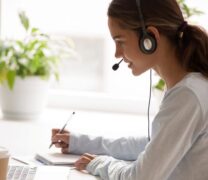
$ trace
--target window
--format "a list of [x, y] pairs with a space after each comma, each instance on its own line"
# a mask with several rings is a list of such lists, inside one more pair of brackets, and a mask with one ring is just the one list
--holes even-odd
[[[120, 65], [119, 71], [114, 72], [111, 68], [113, 64], [119, 61], [114, 59], [114, 43], [111, 39], [107, 25], [107, 9], [108, 5], [111, 0], [89, 0], [87, 1], [79, 0], [1, 0], [1, 36], [13, 38], [21, 36], [24, 32], [20, 25], [18, 18], [18, 11], [24, 10], [29, 18], [32, 25], [38, 27], [44, 32], [53, 36], [69, 38], [75, 43], [75, 55], [69, 59], [64, 59], [60, 68], [60, 79], [59, 83], [53, 82], [49, 101], [50, 105], [54, 105], [66, 107], [85, 108], [91, 109], [124, 111], [129, 112], [146, 113], [147, 105], [149, 94], [149, 74], [148, 72], [138, 77], [134, 77], [124, 63]], [[158, 79], [153, 73], [153, 83]], [[203, 24], [207, 21], [203, 20]], [[207, 11], [202, 9], [203, 12]]]

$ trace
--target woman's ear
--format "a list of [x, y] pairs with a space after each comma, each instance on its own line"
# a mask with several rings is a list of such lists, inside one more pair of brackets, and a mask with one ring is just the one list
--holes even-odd
[[142, 34], [139, 39], [139, 46], [141, 51], [146, 54], [151, 54], [155, 52], [157, 48], [157, 43], [159, 39], [157, 38], [159, 38], [159, 34], [158, 30], [154, 27], [153, 26], [149, 26], [145, 31], [146, 32], [142, 32]]
[[157, 42], [160, 40], [160, 34], [157, 28], [153, 26], [148, 26], [146, 30], [147, 30], [148, 33], [152, 34]]

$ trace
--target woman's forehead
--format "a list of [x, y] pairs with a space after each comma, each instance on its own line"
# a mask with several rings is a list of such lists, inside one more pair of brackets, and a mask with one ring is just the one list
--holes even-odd
[[109, 17], [108, 20], [108, 25], [111, 32], [111, 33], [116, 34], [117, 33], [121, 33], [125, 31], [124, 27], [123, 29], [121, 25], [120, 26], [120, 21], [118, 19]]

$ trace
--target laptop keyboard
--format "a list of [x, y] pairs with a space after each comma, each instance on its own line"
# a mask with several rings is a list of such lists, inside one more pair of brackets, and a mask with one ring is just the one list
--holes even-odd
[[35, 176], [37, 169], [37, 167], [23, 166], [9, 166], [8, 169], [7, 180], [33, 180]]

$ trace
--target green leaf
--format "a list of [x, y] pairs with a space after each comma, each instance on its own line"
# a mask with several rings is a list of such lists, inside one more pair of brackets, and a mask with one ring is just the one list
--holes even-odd
[[4, 61], [0, 63], [0, 72], [3, 71], [6, 65], [6, 63]]
[[29, 27], [29, 20], [25, 14], [26, 13], [22, 11], [22, 12], [19, 13], [19, 16], [21, 23], [22, 24], [26, 31], [28, 31]]
[[55, 78], [58, 82], [60, 80], [59, 73], [57, 72], [55, 72]]
[[191, 16], [190, 8], [185, 4], [183, 4], [183, 9], [185, 13], [187, 18]]
[[20, 48], [21, 47], [23, 50], [24, 48], [24, 43], [22, 41], [18, 40], [16, 42], [17, 46], [18, 44]]
[[9, 88], [12, 90], [14, 86], [15, 81], [16, 73], [15, 71], [9, 71], [7, 74], [7, 80]]
[[165, 85], [165, 81], [161, 79], [160, 79], [154, 87], [155, 88], [159, 90], [164, 90]]
[[38, 58], [35, 58], [31, 61], [30, 62], [28, 68], [28, 70], [32, 73], [30, 74], [35, 74], [37, 71], [40, 65], [39, 60]]
[[37, 28], [32, 28], [31, 33], [31, 34], [35, 35], [35, 34], [39, 33], [39, 29]]
[[0, 83], [3, 83], [6, 78], [6, 63], [5, 62], [1, 62], [0, 65]]

